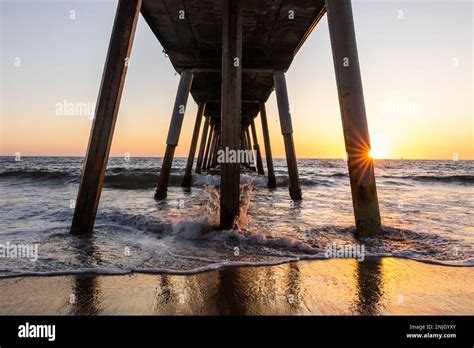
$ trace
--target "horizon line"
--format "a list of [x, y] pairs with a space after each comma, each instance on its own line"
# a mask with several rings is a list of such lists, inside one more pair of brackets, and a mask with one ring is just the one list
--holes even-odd
[[[415, 161], [451, 161], [455, 162], [464, 161], [474, 161], [474, 158], [462, 159], [458, 159], [455, 161], [451, 158], [406, 158], [403, 157], [399, 158], [375, 158], [374, 161], [381, 161], [385, 160], [400, 161], [408, 160]], [[85, 155], [20, 155], [24, 158], [37, 157], [48, 157], [55, 158], [53, 157], [62, 158], [85, 158]], [[324, 157], [297, 157], [297, 160], [345, 160], [344, 158]], [[163, 158], [164, 154], [160, 156], [130, 156], [130, 158]], [[286, 157], [273, 157], [274, 160], [286, 160]], [[187, 156], [176, 156], [173, 158], [187, 159]], [[15, 155], [0, 155], [0, 157], [15, 157]], [[122, 158], [125, 156], [109, 156], [109, 158]], [[266, 159], [266, 157], [262, 155], [262, 159]], [[197, 158], [196, 156], [193, 158]]]

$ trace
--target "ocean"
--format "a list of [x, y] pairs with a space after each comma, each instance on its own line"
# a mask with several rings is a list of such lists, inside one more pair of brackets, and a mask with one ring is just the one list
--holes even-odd
[[266, 178], [255, 174], [241, 174], [241, 211], [236, 230], [218, 230], [219, 192], [219, 176], [193, 174], [193, 186], [189, 191], [180, 187], [187, 159], [179, 158], [174, 159], [167, 199], [160, 201], [153, 200], [162, 158], [110, 158], [93, 234], [88, 236], [71, 236], [69, 232], [82, 169], [83, 157], [23, 157], [17, 162], [14, 157], [0, 157], [0, 250], [4, 255], [8, 246], [36, 246], [38, 259], [23, 257], [0, 257], [0, 278], [22, 275], [117, 274], [143, 273], [160, 274], [191, 274], [233, 266], [275, 265], [300, 260], [326, 260], [328, 249], [343, 246], [364, 245], [364, 258], [395, 257], [448, 266], [474, 266], [474, 226], [472, 216], [474, 208], [474, 161], [382, 160], [376, 160], [375, 169], [383, 227], [382, 233], [377, 237], [358, 240], [354, 239], [354, 221], [347, 165], [344, 160], [298, 159], [303, 197], [302, 202], [294, 202], [289, 198], [286, 160], [274, 159], [278, 188], [272, 191], [266, 188]]

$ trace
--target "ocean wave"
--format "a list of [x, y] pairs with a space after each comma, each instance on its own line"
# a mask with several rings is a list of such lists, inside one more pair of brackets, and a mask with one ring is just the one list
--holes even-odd
[[[0, 278], [7, 278], [45, 276], [90, 275], [88, 274], [101, 275], [122, 275], [139, 274], [162, 275], [193, 275], [201, 273], [210, 272], [227, 268], [244, 267], [256, 267], [275, 266], [300, 261], [316, 261], [329, 260], [324, 256], [317, 255], [311, 256], [296, 256], [292, 257], [280, 258], [268, 261], [245, 261], [225, 260], [213, 262], [210, 259], [206, 265], [202, 265], [191, 269], [184, 269], [164, 267], [152, 268], [132, 267], [121, 269], [111, 267], [107, 268], [100, 268], [92, 267], [88, 268], [42, 271], [16, 270], [0, 269]], [[370, 254], [372, 255], [366, 255], [366, 259], [395, 257], [439, 266], [456, 267], [474, 267], [474, 259], [458, 262], [439, 261], [426, 259], [416, 259], [409, 257]], [[174, 258], [193, 259], [186, 256], [170, 253]]]
[[[103, 187], [117, 189], [148, 189], [156, 187], [159, 177], [160, 169], [115, 167], [107, 169]], [[80, 179], [80, 171], [38, 170], [19, 169], [0, 172], [0, 179], [10, 180], [27, 180], [35, 182], [40, 181], [53, 184], [60, 184], [79, 183]], [[474, 183], [474, 176], [470, 175], [382, 175], [378, 175], [382, 182], [388, 184], [399, 184], [410, 185], [409, 181], [415, 181], [429, 183], [447, 183], [469, 185]], [[300, 184], [307, 187], [316, 186], [331, 186], [338, 185], [338, 179], [348, 178], [348, 174], [341, 172], [323, 174], [315, 172], [310, 174], [301, 173], [300, 177]], [[203, 175], [193, 174], [193, 186], [202, 187], [210, 185], [217, 186], [220, 184], [220, 175]], [[268, 178], [264, 176], [253, 174], [241, 174], [241, 184], [251, 183], [255, 186], [262, 187], [266, 187]], [[183, 175], [182, 170], [176, 169], [170, 174], [169, 183], [169, 187], [177, 187], [181, 186]], [[289, 184], [289, 179], [287, 175], [276, 175], [277, 187], [287, 187]]]
[[[473, 266], [474, 252], [469, 243], [447, 236], [441, 236], [436, 234], [384, 226], [379, 234], [373, 237], [360, 239], [355, 238], [355, 228], [343, 226], [321, 226], [306, 229], [295, 235], [274, 235], [265, 229], [258, 229], [253, 226], [239, 223], [241, 229], [231, 230], [219, 230], [217, 213], [209, 209], [198, 217], [190, 218], [162, 218], [152, 213], [141, 213], [135, 214], [116, 209], [107, 211], [98, 211], [94, 234], [100, 240], [133, 243], [138, 243], [142, 238], [153, 252], [155, 246], [162, 246], [161, 242], [174, 244], [177, 255], [186, 246], [189, 250], [188, 256], [197, 257], [196, 252], [201, 252], [208, 257], [207, 246], [218, 250], [216, 263], [227, 259], [228, 250], [238, 247], [248, 255], [291, 258], [298, 260], [323, 258], [329, 245], [345, 246], [350, 245], [364, 245], [366, 257], [383, 257], [388, 256], [451, 266]], [[45, 246], [59, 243], [58, 250], [69, 249], [74, 240], [67, 232], [69, 225], [67, 226], [47, 229], [41, 232], [22, 233], [26, 240], [29, 236], [33, 236], [36, 243], [39, 239]], [[48, 217], [58, 221], [71, 221], [72, 210], [61, 210]], [[139, 243], [138, 249], [144, 247]]]
[[[115, 189], [148, 189], [157, 187], [159, 177], [159, 170], [155, 171], [151, 171], [148, 169], [138, 169], [113, 168], [108, 169], [104, 181], [104, 187]], [[52, 184], [58, 184], [79, 183], [81, 175], [65, 171], [43, 170], [13, 170], [11, 171], [0, 172], [0, 179], [15, 180], [43, 181]], [[192, 185], [196, 187], [215, 186], [219, 186], [220, 182], [220, 175], [207, 175], [193, 174], [192, 178], [193, 182]], [[251, 184], [255, 186], [267, 187], [267, 177], [248, 174], [242, 174], [240, 180], [241, 184]], [[183, 179], [183, 174], [174, 172], [169, 176], [169, 187], [180, 187]], [[287, 176], [276, 176], [277, 186], [283, 187], [288, 186], [289, 180]], [[303, 179], [302, 183], [314, 184], [314, 182], [308, 182]]]
[[[474, 256], [471, 249], [455, 240], [430, 234], [384, 227], [380, 235], [372, 238], [358, 239], [354, 238], [354, 227], [326, 226], [309, 229], [303, 235], [293, 236], [272, 236], [264, 231], [228, 230], [218, 230], [212, 221], [203, 217], [197, 220], [183, 219], [171, 223], [158, 220], [152, 217], [122, 213], [116, 211], [99, 218], [93, 239], [70, 235], [66, 232], [58, 229], [40, 242], [42, 249], [49, 245], [50, 253], [40, 257], [36, 267], [27, 261], [23, 264], [0, 267], [0, 277], [93, 274], [109, 275], [138, 273], [155, 274], [193, 274], [231, 267], [248, 267], [267, 266], [306, 260], [328, 260], [327, 251], [329, 246], [365, 246], [363, 259], [392, 257], [445, 266], [460, 267], [474, 267]], [[126, 244], [133, 252], [126, 262], [121, 251]], [[451, 249], [460, 247], [455, 256]], [[240, 254], [237, 258], [233, 254], [237, 248]]]
[[0, 172], [0, 178], [13, 179], [28, 179], [38, 181], [49, 181], [63, 182], [74, 180], [78, 176], [68, 172], [63, 171], [47, 170], [12, 170], [8, 171]]
[[405, 179], [418, 181], [423, 182], [446, 183], [453, 183], [470, 184], [474, 183], [474, 176], [470, 175], [448, 175], [444, 176], [428, 175], [418, 175], [402, 176], [382, 175], [381, 178], [400, 179]]
[[372, 238], [356, 239], [355, 234], [355, 228], [342, 226], [323, 226], [306, 230], [302, 235], [294, 236], [273, 236], [264, 230], [248, 230], [244, 228], [235, 230], [219, 230], [215, 216], [204, 215], [196, 219], [185, 218], [169, 222], [164, 221], [148, 216], [121, 213], [118, 211], [111, 214], [106, 214], [101, 217], [101, 221], [111, 221], [120, 225], [131, 225], [139, 231], [162, 232], [161, 238], [171, 238], [178, 242], [183, 241], [195, 241], [206, 244], [210, 243], [232, 248], [236, 246], [243, 247], [246, 252], [270, 256], [287, 257], [300, 260], [304, 259], [323, 258], [328, 246], [334, 244], [342, 246], [359, 244], [364, 245], [368, 257], [384, 257], [389, 256], [447, 265], [466, 266], [473, 266], [474, 254], [470, 246], [455, 239], [432, 234], [384, 226], [380, 234]]

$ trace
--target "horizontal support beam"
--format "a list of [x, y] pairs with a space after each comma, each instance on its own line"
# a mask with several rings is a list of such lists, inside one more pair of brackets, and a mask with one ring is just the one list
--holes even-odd
[[[242, 103], [256, 103], [258, 104], [263, 101], [255, 100], [241, 100]], [[222, 100], [213, 99], [209, 99], [211, 100], [206, 100], [206, 102], [211, 103], [220, 103], [221, 101]]]
[[[219, 74], [223, 71], [219, 68], [206, 68], [202, 67], [204, 68], [175, 68], [176, 71], [180, 73], [186, 70], [190, 70], [194, 73], [219, 73]], [[283, 71], [280, 69], [264, 68], [242, 68], [242, 73], [259, 73], [272, 75], [276, 72], [278, 71]], [[285, 70], [282, 72], [286, 72], [286, 70]]]

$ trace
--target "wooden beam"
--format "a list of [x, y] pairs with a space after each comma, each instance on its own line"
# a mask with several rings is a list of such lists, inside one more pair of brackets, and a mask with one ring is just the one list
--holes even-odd
[[[243, 68], [241, 72], [250, 73], [267, 74], [273, 76], [273, 75], [277, 70], [270, 68]], [[195, 73], [221, 73], [221, 69], [217, 68], [195, 68], [189, 69], [177, 67], [175, 70], [179, 72], [186, 70], [192, 70], [194, 74]]]
[[362, 237], [373, 236], [381, 230], [381, 220], [374, 171], [373, 159], [368, 156], [371, 148], [364, 99], [352, 10], [350, 0], [326, 0], [326, 5], [333, 57], [335, 69], [345, 144], [348, 160], [348, 164], [353, 204], [356, 225], [357, 235]]
[[[260, 101], [258, 100], [241, 100], [241, 103], [256, 104], [260, 103]], [[206, 100], [210, 103], [212, 102], [213, 103], [220, 103], [221, 101], [222, 100], [214, 99], [208, 99], [210, 100]]]
[[73, 234], [86, 234], [92, 232], [99, 202], [107, 165], [112, 140], [128, 65], [142, 0], [119, 0], [105, 64], [94, 120], [91, 131], [80, 184], [70, 231]]
[[[241, 94], [242, 72], [242, 0], [223, 0], [224, 4], [223, 19], [222, 48], [222, 73], [221, 112], [222, 122], [221, 127], [222, 149], [238, 151], [240, 148]], [[233, 228], [235, 219], [239, 213], [240, 191], [240, 163], [221, 163], [220, 202], [220, 229], [227, 229]]]

